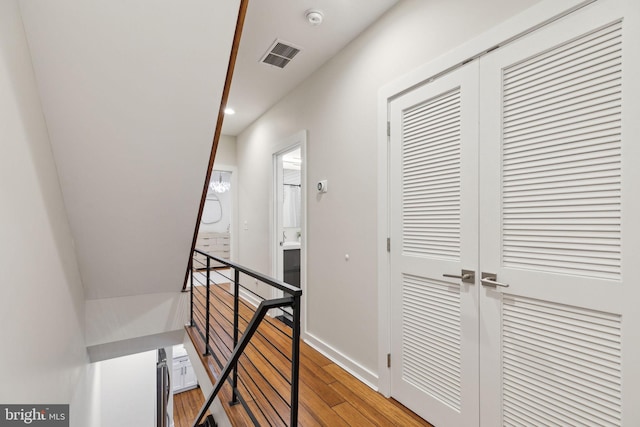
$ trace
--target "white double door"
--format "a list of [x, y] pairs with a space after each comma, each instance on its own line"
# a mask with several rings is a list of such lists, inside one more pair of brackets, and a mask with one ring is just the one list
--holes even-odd
[[394, 100], [390, 105], [391, 281], [391, 395], [436, 426], [640, 425], [640, 415], [633, 402], [639, 394], [640, 335], [639, 290], [632, 269], [640, 263], [640, 169], [636, 164], [640, 158], [638, 59], [638, 6], [624, 1], [599, 1]]

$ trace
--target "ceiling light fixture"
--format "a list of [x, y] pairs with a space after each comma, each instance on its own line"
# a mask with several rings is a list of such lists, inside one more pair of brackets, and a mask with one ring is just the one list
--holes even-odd
[[225, 107], [224, 113], [227, 115], [234, 115], [236, 111], [231, 108], [227, 107], [226, 109]]
[[[223, 193], [229, 191], [231, 186], [230, 177], [230, 172], [218, 172], [214, 171], [214, 173], [210, 181], [209, 189], [215, 193]], [[218, 178], [216, 181], [215, 177], [216, 173]]]
[[318, 10], [308, 10], [305, 12], [305, 16], [307, 20], [311, 25], [315, 26], [319, 26], [323, 21], [324, 16], [322, 12]]

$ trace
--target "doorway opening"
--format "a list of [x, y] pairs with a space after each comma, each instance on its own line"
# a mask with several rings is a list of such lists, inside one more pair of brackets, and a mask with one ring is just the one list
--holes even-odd
[[[209, 183], [205, 204], [196, 242], [196, 248], [211, 255], [228, 260], [234, 261], [237, 257], [237, 234], [236, 227], [237, 197], [236, 168], [222, 165], [215, 165]], [[228, 282], [228, 270], [220, 265], [212, 265], [212, 279], [215, 281]], [[203, 255], [195, 254], [194, 261], [196, 269], [204, 269], [207, 261]]]
[[[272, 242], [273, 276], [290, 285], [304, 289], [305, 265], [305, 181], [305, 149], [306, 135], [303, 131], [284, 142], [273, 154], [273, 234]], [[291, 313], [286, 310], [280, 310], [275, 316], [287, 323], [291, 321]], [[280, 293], [274, 297], [281, 297]]]

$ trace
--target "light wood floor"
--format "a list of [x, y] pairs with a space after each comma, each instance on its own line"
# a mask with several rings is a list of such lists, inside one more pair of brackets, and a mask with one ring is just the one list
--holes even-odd
[[193, 423], [205, 401], [201, 388], [197, 388], [179, 393], [173, 395], [174, 425], [176, 427], [192, 427]]
[[[299, 426], [306, 426], [432, 426], [394, 400], [386, 398], [361, 382], [327, 358], [301, 341], [299, 411]], [[285, 342], [282, 348], [284, 354], [275, 354], [271, 348], [260, 342], [264, 337], [282, 343], [281, 322], [268, 318], [261, 328], [261, 332], [256, 347], [247, 351], [257, 369], [271, 369], [275, 366], [286, 369], [286, 355], [290, 353]], [[246, 393], [251, 407], [277, 401], [275, 393], [271, 396], [273, 388], [264, 384], [247, 381], [241, 388]], [[240, 405], [229, 407], [228, 403], [231, 397], [231, 387], [226, 383], [221, 392], [220, 399], [234, 427], [252, 426], [253, 424]], [[211, 286], [212, 297], [211, 304], [231, 304], [231, 296], [226, 291], [229, 285]], [[182, 409], [174, 410], [175, 427], [190, 426], [205, 398], [201, 397], [202, 401], [193, 415]], [[260, 425], [287, 425], [267, 410], [256, 414]], [[212, 356], [201, 356], [202, 363], [208, 368], [210, 378], [214, 383], [220, 369]], [[199, 333], [193, 328], [187, 328], [188, 333], [200, 353], [204, 353], [204, 343]], [[204, 307], [204, 288], [196, 286], [196, 296], [200, 302], [200, 307]], [[198, 388], [184, 399], [190, 404], [202, 394]], [[230, 315], [229, 310], [223, 307], [218, 311], [211, 310], [216, 316]], [[251, 316], [249, 306], [241, 306], [242, 316]], [[276, 388], [289, 386], [274, 374], [271, 379], [285, 384]], [[203, 325], [204, 318], [196, 315], [196, 324]], [[185, 425], [183, 420], [178, 421], [178, 417], [187, 417], [191, 419]], [[266, 364], [263, 360], [269, 360], [272, 366], [261, 366]], [[218, 341], [223, 342], [227, 338], [221, 337]], [[276, 404], [274, 410], [282, 409]], [[221, 323], [217, 323], [215, 327], [220, 328]], [[244, 328], [242, 320], [240, 328]]]

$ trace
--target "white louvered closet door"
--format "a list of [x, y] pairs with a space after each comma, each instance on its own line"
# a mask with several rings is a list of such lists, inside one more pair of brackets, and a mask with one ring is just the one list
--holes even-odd
[[481, 426], [579, 425], [618, 426], [640, 426], [637, 409], [638, 319], [638, 281], [633, 275], [633, 268], [639, 269], [638, 201], [640, 197], [638, 111], [637, 11], [622, 20], [625, 1], [599, 1], [481, 59], [480, 216], [480, 271], [493, 274], [504, 286], [480, 286], [481, 338]]
[[463, 269], [477, 271], [478, 255], [477, 205], [478, 63], [474, 62], [444, 77], [415, 90], [391, 103], [391, 170], [391, 205], [392, 335], [391, 395], [433, 424], [445, 426], [472, 426], [478, 424], [478, 285], [447, 277], [442, 274], [459, 275]]

